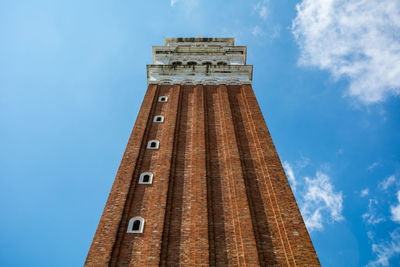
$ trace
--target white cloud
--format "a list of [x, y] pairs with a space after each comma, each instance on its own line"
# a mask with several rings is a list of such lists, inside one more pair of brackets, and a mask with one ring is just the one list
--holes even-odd
[[365, 189], [363, 189], [360, 194], [361, 197], [364, 197], [368, 195], [369, 193], [369, 189], [367, 188]]
[[259, 16], [262, 18], [266, 19], [267, 15], [267, 10], [266, 6], [262, 6], [260, 10], [259, 11]]
[[342, 192], [335, 192], [328, 176], [321, 172], [316, 172], [316, 178], [312, 179], [305, 177], [305, 188], [304, 195], [301, 201], [300, 207], [304, 220], [309, 231], [318, 230], [323, 230], [323, 223], [327, 221], [332, 222], [337, 222], [343, 220], [342, 212], [343, 204]]
[[374, 225], [384, 221], [386, 220], [382, 217], [377, 215], [377, 209], [378, 201], [375, 199], [369, 199], [368, 212], [364, 213], [362, 216], [363, 220], [369, 224], [370, 224]]
[[259, 17], [265, 20], [267, 17], [268, 9], [267, 11], [266, 3], [267, 1], [265, 0], [263, 1], [261, 1], [257, 3], [254, 7], [254, 11], [259, 15]]
[[390, 186], [396, 182], [396, 179], [394, 175], [390, 176], [383, 181], [378, 185], [379, 188], [383, 190], [387, 190], [389, 187]]
[[297, 182], [296, 181], [293, 170], [290, 164], [286, 161], [284, 161], [283, 164], [283, 166], [287, 175], [289, 181], [294, 192], [295, 191], [296, 191]]
[[397, 193], [397, 198], [399, 202], [396, 206], [391, 206], [390, 209], [392, 217], [391, 217], [393, 221], [398, 222], [396, 223], [400, 223], [400, 189]]
[[197, 7], [199, 3], [199, 0], [171, 0], [170, 3], [171, 7], [174, 7], [178, 2], [183, 4], [182, 5], [183, 9], [186, 11], [186, 15], [190, 15]]
[[174, 5], [176, 5], [174, 4], [180, 0], [171, 0], [170, 3], [172, 8]]
[[396, 0], [303, 0], [297, 7], [297, 17], [293, 20], [292, 31], [300, 47], [301, 55], [299, 63], [308, 66], [313, 66], [330, 71], [335, 78], [349, 78], [349, 86], [347, 95], [353, 96], [367, 104], [382, 101], [387, 95], [400, 95], [400, 1]]
[[380, 165], [380, 163], [378, 162], [373, 162], [368, 168], [369, 171]]
[[296, 167], [297, 167], [301, 169], [306, 167], [310, 165], [310, 160], [309, 158], [302, 155], [301, 154], [301, 158], [295, 162]]
[[367, 234], [368, 238], [372, 241], [374, 240], [375, 234], [374, 232], [370, 231], [368, 231]]
[[392, 257], [400, 255], [400, 228], [397, 228], [396, 230], [390, 233], [390, 240], [376, 244], [372, 244], [372, 251], [377, 255], [376, 260], [375, 260], [371, 262], [366, 266], [376, 267], [374, 266], [389, 266], [389, 262]]
[[294, 193], [299, 204], [299, 206], [302, 216], [307, 227], [310, 232], [316, 230], [323, 230], [324, 224], [338, 222], [343, 220], [342, 212], [343, 206], [343, 201], [342, 192], [336, 192], [332, 184], [328, 175], [318, 170], [315, 178], [304, 177], [303, 179], [296, 179], [295, 174], [295, 170], [299, 170], [309, 165], [309, 159], [303, 157], [293, 165], [286, 161], [283, 161], [283, 166]]
[[281, 30], [281, 26], [279, 25], [275, 25], [273, 28], [273, 32], [271, 37], [272, 39], [276, 39], [280, 37]]
[[260, 36], [264, 34], [264, 33], [260, 26], [256, 25], [252, 30], [252, 35], [256, 36]]

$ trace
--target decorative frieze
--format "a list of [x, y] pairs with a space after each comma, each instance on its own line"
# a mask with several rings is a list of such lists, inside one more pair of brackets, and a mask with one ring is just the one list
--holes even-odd
[[241, 55], [189, 55], [173, 54], [168, 55], [158, 55], [155, 60], [154, 65], [171, 65], [178, 62], [183, 65], [187, 65], [190, 62], [194, 62], [198, 65], [204, 65], [209, 63], [212, 65], [216, 65], [221, 62], [225, 63], [229, 65], [244, 65], [244, 57]]

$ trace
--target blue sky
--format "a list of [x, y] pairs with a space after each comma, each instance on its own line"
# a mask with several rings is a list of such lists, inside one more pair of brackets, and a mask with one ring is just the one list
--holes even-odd
[[162, 45], [164, 37], [236, 37], [236, 45], [248, 45], [248, 64], [254, 64], [253, 87], [323, 266], [400, 266], [400, 152], [400, 2], [393, 0], [217, 1], [200, 0], [144, 1], [2, 1], [0, 5], [0, 203], [2, 218], [0, 222], [0, 266], [79, 266], [83, 264], [146, 89], [146, 64], [151, 63], [151, 45]]

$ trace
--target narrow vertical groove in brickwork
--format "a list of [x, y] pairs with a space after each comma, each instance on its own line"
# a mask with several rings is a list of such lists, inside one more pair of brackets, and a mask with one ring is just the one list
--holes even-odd
[[220, 123], [216, 115], [221, 111], [218, 109], [217, 92], [217, 86], [210, 85], [205, 87], [206, 118], [207, 122], [206, 128], [207, 132], [207, 163], [208, 197], [211, 207], [209, 207], [209, 211], [211, 223], [209, 229], [211, 228], [209, 237], [210, 243], [210, 265], [215, 266], [225, 266], [229, 263], [228, 256], [228, 249], [227, 244], [228, 240], [225, 234], [226, 233], [225, 224], [225, 208], [223, 200], [223, 176], [222, 178], [223, 167], [220, 160], [221, 149], [219, 148], [221, 144], [220, 139]]
[[216, 266], [215, 234], [215, 230], [214, 229], [215, 225], [214, 218], [215, 200], [213, 199], [212, 182], [212, 169], [210, 159], [211, 161], [211, 149], [210, 145], [212, 141], [210, 139], [209, 128], [210, 126], [209, 115], [208, 93], [209, 89], [208, 86], [204, 86], [203, 89], [204, 125], [206, 156], [205, 154], [206, 164], [206, 171], [207, 193], [207, 203], [208, 225], [208, 229], [209, 251], [209, 264], [212, 266]]
[[191, 244], [192, 248], [191, 256], [194, 266], [205, 266], [209, 265], [208, 222], [207, 195], [206, 159], [205, 132], [204, 123], [205, 119], [204, 102], [204, 87], [200, 85], [194, 88], [193, 128], [194, 126], [193, 137], [192, 171], [190, 178], [193, 179], [192, 190], [194, 191], [193, 198], [191, 202], [195, 208], [191, 209], [192, 213], [191, 216], [193, 228], [192, 230], [194, 237]]
[[194, 122], [194, 116], [193, 112], [194, 104], [194, 89], [192, 85], [183, 86], [184, 95], [182, 112], [179, 147], [178, 146], [177, 168], [176, 179], [180, 181], [180, 190], [175, 190], [175, 200], [179, 200], [174, 203], [173, 214], [177, 212], [176, 223], [174, 223], [174, 229], [175, 235], [180, 237], [179, 238], [176, 243], [173, 254], [177, 254], [176, 260], [169, 261], [170, 264], [178, 264], [190, 266], [193, 266], [193, 258], [191, 258], [191, 247], [193, 240], [193, 229], [191, 225], [192, 216], [192, 210], [195, 208], [191, 200], [193, 196], [192, 185], [194, 182], [195, 177], [191, 177], [191, 170], [194, 166], [192, 160], [194, 152], [193, 142]]
[[84, 266], [108, 266], [110, 263], [119, 228], [126, 202], [129, 189], [135, 168], [139, 155], [140, 148], [145, 134], [147, 122], [151, 112], [151, 104], [156, 93], [157, 86], [153, 85], [148, 87], [134, 127], [115, 179], [109, 196], [89, 252]]
[[173, 202], [175, 183], [176, 166], [177, 156], [177, 152], [179, 140], [180, 125], [181, 121], [182, 99], [183, 92], [182, 88], [179, 88], [178, 110], [176, 117], [176, 123], [174, 135], [173, 140], [173, 149], [171, 167], [169, 175], [168, 188], [166, 205], [165, 210], [166, 208], [164, 223], [162, 239], [161, 247], [160, 262], [160, 266], [168, 266], [168, 259], [170, 236], [171, 216], [173, 206]]
[[185, 181], [186, 147], [190, 141], [188, 118], [189, 107], [188, 103], [190, 95], [187, 86], [182, 86], [182, 92], [180, 100], [181, 101], [180, 108], [179, 125], [178, 140], [177, 144], [174, 168], [174, 184], [172, 192], [172, 200], [170, 203], [171, 207], [170, 212], [171, 214], [169, 222], [168, 239], [167, 266], [171, 266], [178, 265], [187, 258], [186, 249], [181, 246], [181, 241], [188, 237], [180, 230], [185, 226], [186, 216], [185, 218], [186, 212], [186, 187], [189, 181]]
[[224, 189], [226, 196], [226, 204], [229, 204], [230, 210], [229, 208], [228, 219], [225, 223], [229, 225], [230, 237], [228, 234], [227, 238], [230, 242], [230, 249], [231, 255], [228, 256], [230, 261], [229, 264], [236, 265], [241, 265], [244, 263], [242, 258], [243, 248], [243, 243], [241, 233], [237, 233], [241, 230], [237, 226], [237, 220], [239, 219], [238, 208], [236, 202], [237, 197], [234, 191], [232, 183], [232, 175], [228, 172], [230, 172], [230, 167], [229, 156], [230, 154], [228, 140], [228, 136], [225, 119], [228, 115], [226, 110], [224, 110], [224, 101], [223, 96], [221, 91], [227, 88], [224, 86], [218, 86], [217, 92], [218, 92], [218, 103], [220, 110], [218, 114], [221, 126], [221, 135], [222, 139], [221, 142], [223, 146], [222, 153], [222, 158], [221, 158], [224, 163], [224, 170], [222, 174], [225, 177], [224, 182], [226, 185], [226, 192]]

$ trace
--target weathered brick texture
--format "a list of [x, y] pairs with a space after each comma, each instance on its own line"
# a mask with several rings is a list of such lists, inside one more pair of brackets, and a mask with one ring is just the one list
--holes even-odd
[[[295, 200], [253, 91], [250, 85], [150, 85], [145, 97], [85, 263], [86, 266], [320, 266], [319, 262]], [[129, 219], [136, 216], [142, 216], [145, 220], [144, 233], [126, 233]], [[153, 172], [153, 184], [138, 184], [139, 177], [142, 172]], [[159, 150], [146, 149], [148, 140], [160, 140]], [[152, 118], [157, 115], [164, 115], [164, 123], [155, 123]], [[168, 102], [158, 102], [158, 96], [168, 96]]]

